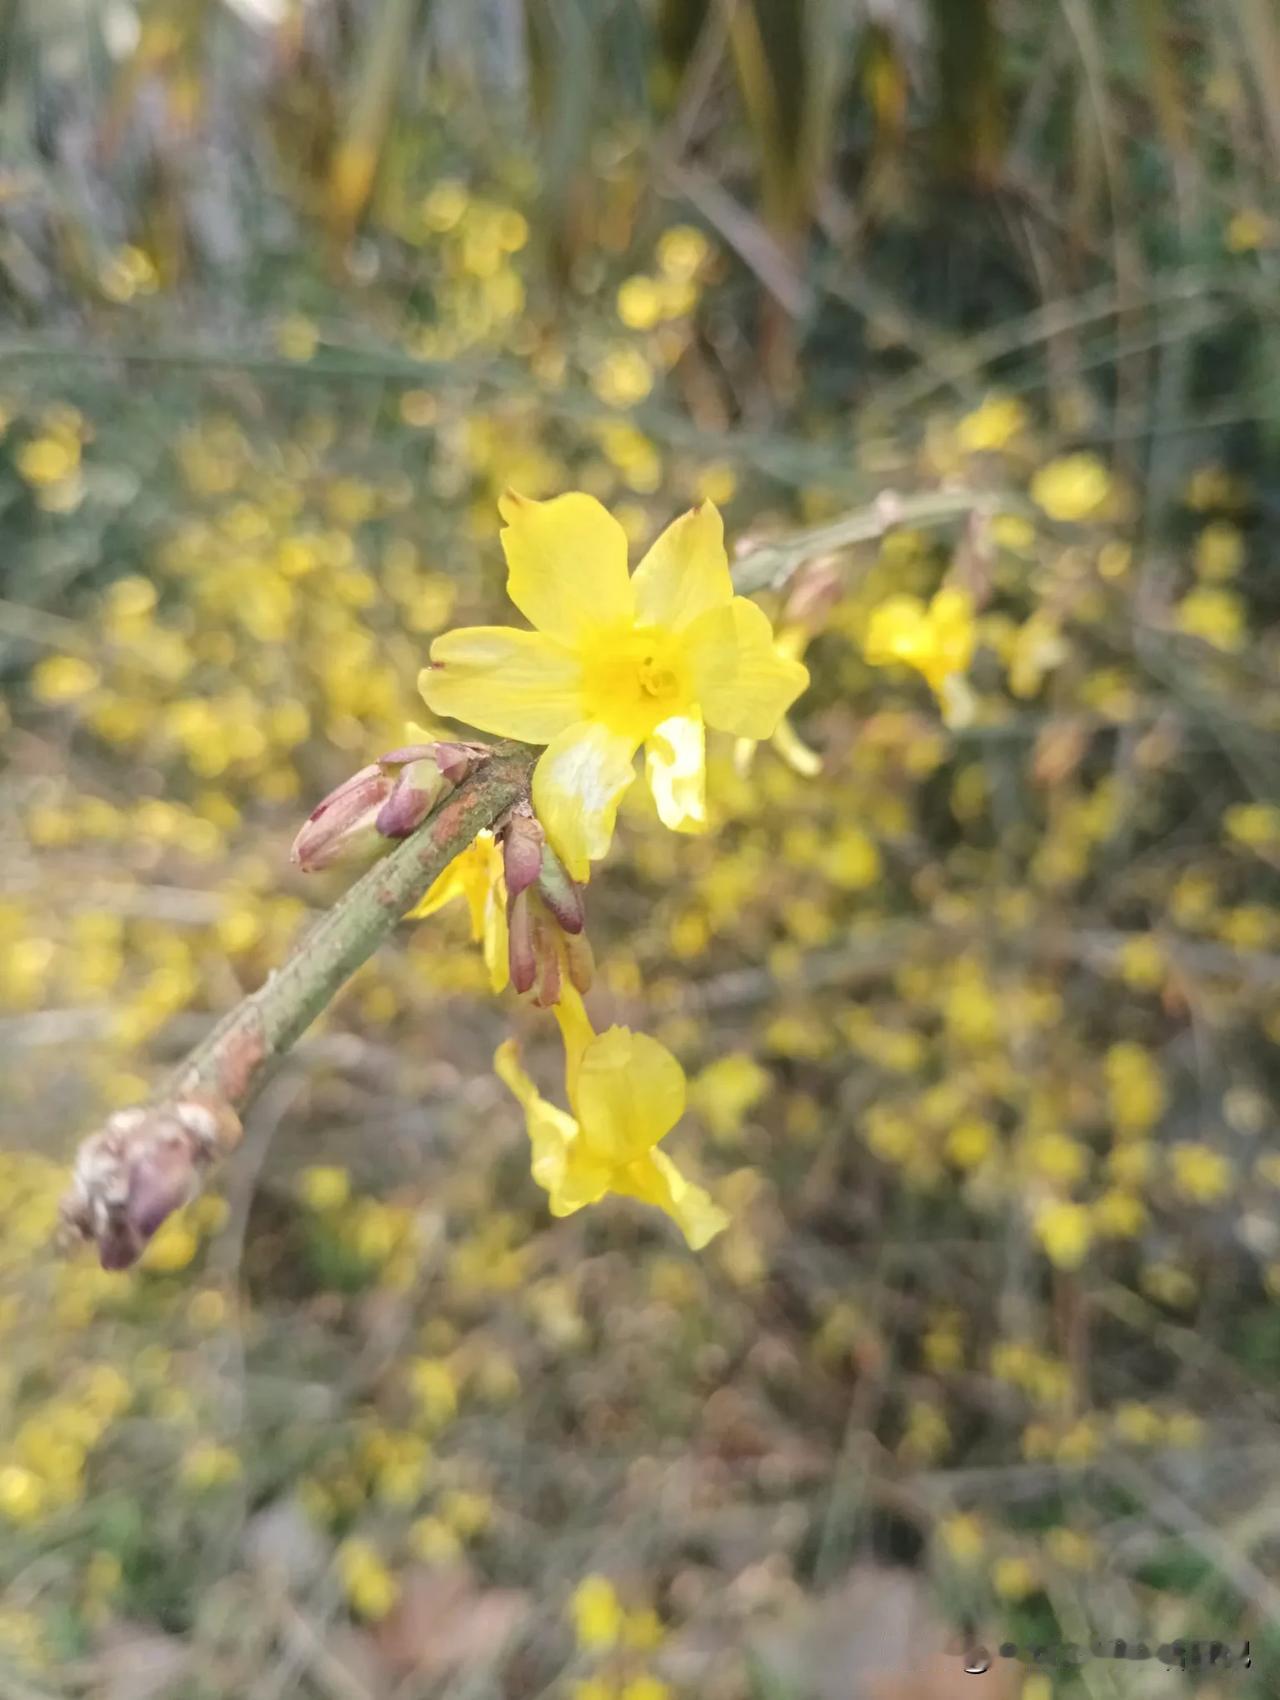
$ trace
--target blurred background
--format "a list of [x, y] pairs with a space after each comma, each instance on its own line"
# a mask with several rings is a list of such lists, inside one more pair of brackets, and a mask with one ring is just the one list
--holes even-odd
[[[1280, 18], [1269, 0], [3, 0], [0, 19], [0, 1695], [267, 1699], [568, 1694], [574, 1700], [1037, 1700], [1274, 1692], [1280, 1649], [1280, 1161], [1274, 1091], [1280, 1023], [1280, 589], [1269, 557], [1280, 500]], [[495, 497], [508, 483], [533, 496], [586, 488], [613, 508], [639, 548], [698, 497], [721, 505], [743, 567], [814, 680], [773, 746], [714, 750], [710, 836], [666, 834], [635, 787], [590, 899], [598, 1016], [655, 1032], [689, 1072], [691, 1108], [669, 1145], [734, 1217], [699, 1257], [655, 1214], [618, 1200], [555, 1222], [530, 1177], [521, 1116], [490, 1072], [493, 1046], [513, 1031], [548, 1092], [559, 1087], [552, 1023], [488, 985], [461, 906], [399, 931], [307, 1036], [256, 1107], [240, 1157], [125, 1277], [48, 1249], [68, 1153], [109, 1108], [136, 1101], [276, 962], [348, 876], [292, 871], [287, 846], [314, 801], [424, 716], [414, 679], [440, 629], [507, 619]], [[932, 596], [945, 579], [973, 596], [975, 654], [957, 691], [864, 659], [867, 624], [890, 595]], [[963, 1674], [967, 1646], [1251, 1640], [1253, 1671], [1180, 1676], [1155, 1660]]]

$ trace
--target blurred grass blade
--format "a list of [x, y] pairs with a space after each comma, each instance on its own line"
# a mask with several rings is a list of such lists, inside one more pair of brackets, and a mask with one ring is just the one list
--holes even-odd
[[429, 0], [383, 0], [380, 12], [369, 29], [344, 122], [330, 163], [328, 216], [335, 233], [346, 237], [357, 226], [368, 204], [386, 137], [395, 111], [397, 95], [415, 20], [425, 13]]

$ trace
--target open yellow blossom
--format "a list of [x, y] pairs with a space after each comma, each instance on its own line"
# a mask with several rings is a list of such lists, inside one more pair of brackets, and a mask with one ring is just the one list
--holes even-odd
[[556, 851], [575, 880], [589, 877], [589, 863], [607, 854], [620, 799], [634, 778], [634, 755], [645, 746], [648, 781], [663, 822], [676, 830], [700, 830], [705, 823], [705, 726], [755, 740], [770, 738], [785, 711], [808, 683], [806, 668], [777, 650], [769, 620], [754, 603], [733, 594], [719, 513], [709, 502], [681, 516], [661, 535], [630, 577], [624, 528], [594, 498], [575, 492], [541, 503], [508, 492], [500, 501], [510, 598], [537, 630], [490, 627], [458, 630], [436, 639], [419, 687], [432, 710], [496, 734], [547, 746], [534, 771], [533, 806]]
[[596, 1036], [578, 994], [568, 987], [555, 1007], [566, 1049], [566, 1084], [572, 1115], [544, 1100], [520, 1065], [515, 1044], [507, 1040], [495, 1054], [495, 1070], [523, 1107], [532, 1148], [532, 1178], [548, 1192], [552, 1214], [566, 1216], [612, 1192], [658, 1206], [675, 1219], [692, 1249], [702, 1249], [729, 1221], [704, 1190], [688, 1182], [657, 1145], [684, 1113], [686, 1081], [677, 1059], [653, 1038], [616, 1025]]
[[898, 663], [909, 666], [920, 672], [937, 694], [941, 694], [948, 679], [968, 668], [975, 642], [972, 600], [966, 591], [956, 587], [942, 587], [926, 606], [920, 598], [906, 594], [893, 595], [873, 610], [864, 641], [864, 654], [869, 665], [882, 666]]
[[493, 992], [501, 992], [508, 982], [509, 969], [506, 897], [502, 854], [492, 832], [484, 829], [466, 849], [452, 860], [408, 915], [410, 919], [426, 918], [459, 896], [467, 902], [473, 941], [481, 942]]

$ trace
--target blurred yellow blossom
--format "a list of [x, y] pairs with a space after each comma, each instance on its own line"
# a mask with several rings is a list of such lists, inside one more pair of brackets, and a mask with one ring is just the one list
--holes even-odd
[[613, 1584], [603, 1576], [595, 1574], [586, 1577], [578, 1585], [571, 1599], [569, 1609], [578, 1645], [585, 1650], [604, 1650], [617, 1644], [625, 1621], [625, 1615]]
[[1093, 1232], [1089, 1210], [1084, 1205], [1058, 1199], [1038, 1209], [1035, 1218], [1035, 1233], [1051, 1261], [1063, 1269], [1072, 1270], [1081, 1266], [1092, 1242]]
[[385, 1617], [395, 1604], [399, 1594], [399, 1585], [371, 1542], [362, 1538], [354, 1537], [345, 1541], [338, 1550], [337, 1559], [338, 1574], [345, 1594], [353, 1610], [358, 1616], [375, 1621]]
[[32, 690], [37, 699], [48, 704], [59, 704], [77, 700], [95, 689], [100, 683], [101, 675], [95, 666], [80, 657], [69, 655], [56, 655], [43, 658], [32, 671]]
[[1239, 597], [1233, 592], [1206, 585], [1193, 590], [1176, 606], [1175, 619], [1180, 630], [1224, 651], [1235, 652], [1242, 646], [1245, 634], [1244, 611]]
[[872, 667], [901, 663], [921, 673], [938, 696], [945, 696], [949, 682], [969, 668], [976, 640], [972, 597], [960, 587], [942, 587], [927, 605], [915, 595], [897, 594], [873, 609], [864, 640], [864, 656]]
[[992, 1584], [997, 1594], [1002, 1598], [1014, 1601], [1024, 1599], [1035, 1590], [1038, 1584], [1034, 1568], [1025, 1557], [1007, 1555], [997, 1560], [992, 1570]]
[[957, 444], [966, 454], [1001, 450], [1028, 425], [1028, 417], [1023, 404], [1014, 396], [992, 394], [984, 398], [979, 407], [959, 420], [956, 429]]
[[945, 1549], [951, 1558], [961, 1565], [970, 1565], [976, 1562], [984, 1550], [986, 1539], [985, 1530], [979, 1518], [972, 1513], [957, 1513], [943, 1519], [938, 1526], [938, 1533]]
[[689, 1103], [705, 1120], [713, 1136], [721, 1142], [730, 1142], [738, 1132], [746, 1116], [770, 1089], [771, 1077], [767, 1070], [746, 1053], [732, 1053], [717, 1059], [706, 1067], [689, 1086]]
[[1096, 515], [1111, 494], [1111, 478], [1104, 464], [1093, 454], [1077, 453], [1053, 460], [1038, 470], [1031, 481], [1030, 492], [1032, 499], [1051, 519], [1061, 522], [1078, 522]]
[[1202, 1143], [1185, 1142], [1174, 1145], [1171, 1152], [1172, 1177], [1176, 1190], [1191, 1201], [1202, 1203], [1216, 1202], [1228, 1193], [1232, 1185], [1233, 1175], [1231, 1164], [1221, 1153]]

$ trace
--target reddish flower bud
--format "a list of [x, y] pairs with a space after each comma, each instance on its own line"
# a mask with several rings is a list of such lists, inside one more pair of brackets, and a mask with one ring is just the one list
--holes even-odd
[[484, 746], [449, 742], [408, 745], [389, 751], [339, 786], [315, 808], [295, 840], [291, 858], [305, 873], [386, 848], [386, 841], [400, 839], [412, 833], [459, 781], [467, 777], [489, 753]]
[[530, 893], [527, 888], [508, 901], [509, 970], [512, 987], [518, 993], [526, 993], [532, 988], [537, 976], [537, 964]]
[[581, 887], [571, 879], [561, 862], [549, 845], [543, 844], [538, 873], [538, 890], [562, 930], [571, 934], [580, 934], [585, 924], [585, 910]]
[[538, 1008], [549, 1008], [557, 1002], [561, 987], [561, 965], [556, 926], [552, 917], [542, 903], [534, 901], [532, 905], [534, 952], [537, 965], [537, 974], [533, 989], [533, 1001]]
[[453, 785], [457, 785], [472, 774], [483, 760], [487, 759], [490, 752], [487, 746], [481, 745], [446, 742], [440, 742], [435, 745], [436, 759], [441, 774]]
[[344, 859], [372, 851], [381, 842], [376, 819], [395, 787], [395, 779], [375, 763], [362, 769], [324, 798], [311, 813], [296, 837], [291, 852], [291, 859], [304, 873], [326, 868]]
[[510, 896], [516, 897], [538, 879], [544, 851], [544, 837], [541, 826], [532, 815], [517, 812], [513, 814], [503, 834], [502, 841], [505, 883]]

